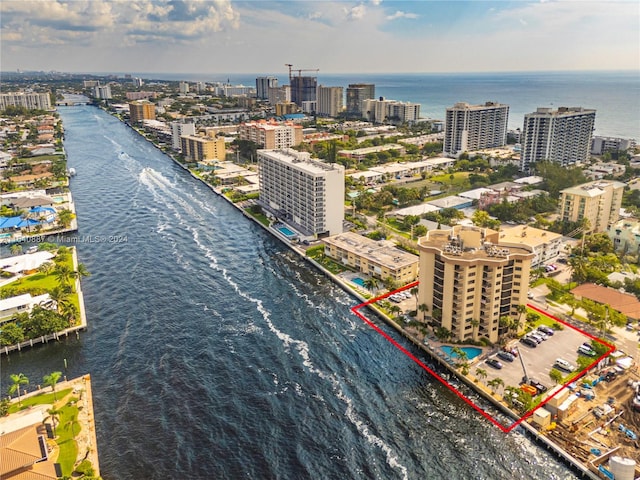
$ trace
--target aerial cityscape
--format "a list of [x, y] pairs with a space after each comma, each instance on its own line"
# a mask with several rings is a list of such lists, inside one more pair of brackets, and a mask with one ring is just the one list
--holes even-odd
[[637, 480], [640, 476], [640, 144], [640, 18], [636, 2], [445, 2], [365, 1], [309, 2], [158, 0], [5, 1], [0, 4], [0, 199], [0, 479], [332, 478], [575, 479]]

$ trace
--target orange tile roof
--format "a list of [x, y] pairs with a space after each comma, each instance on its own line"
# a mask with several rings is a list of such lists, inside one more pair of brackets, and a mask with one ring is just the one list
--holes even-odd
[[606, 304], [623, 314], [633, 319], [640, 319], [640, 301], [632, 294], [620, 292], [614, 289], [590, 283], [587, 283], [570, 290], [575, 295], [589, 299], [601, 304]]

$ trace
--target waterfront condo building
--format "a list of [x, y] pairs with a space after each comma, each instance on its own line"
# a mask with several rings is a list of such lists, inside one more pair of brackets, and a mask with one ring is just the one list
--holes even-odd
[[560, 107], [557, 111], [550, 108], [538, 108], [536, 112], [525, 114], [522, 136], [521, 171], [530, 171], [536, 162], [547, 160], [566, 166], [585, 162], [588, 158], [595, 121], [596, 110], [579, 107]]
[[609, 225], [618, 221], [625, 184], [617, 181], [603, 180], [598, 180], [561, 190], [560, 213], [562, 221], [580, 222], [585, 218], [588, 222], [587, 229], [593, 232], [605, 232]]
[[366, 100], [375, 98], [375, 84], [359, 83], [357, 84], [349, 84], [346, 90], [346, 110], [348, 115], [353, 117], [354, 116], [363, 117], [363, 102]]
[[590, 153], [594, 155], [601, 155], [607, 152], [626, 151], [635, 147], [635, 141], [632, 139], [626, 139], [613, 137], [593, 136], [591, 144]]
[[317, 91], [316, 113], [321, 116], [336, 117], [343, 111], [343, 87], [326, 87], [319, 84]]
[[304, 102], [316, 102], [317, 77], [299, 76], [294, 76], [290, 78], [291, 84], [291, 101], [300, 107], [302, 107]]
[[298, 145], [303, 141], [303, 134], [302, 127], [289, 122], [282, 123], [274, 121], [258, 120], [260, 121], [245, 122], [238, 127], [239, 139], [251, 141], [257, 144], [264, 149], [280, 149]]
[[175, 150], [181, 150], [181, 136], [192, 136], [196, 135], [196, 127], [194, 123], [171, 122], [172, 142], [172, 148]]
[[226, 152], [224, 138], [222, 137], [213, 138], [209, 137], [202, 137], [191, 135], [181, 136], [181, 148], [183, 156], [190, 161], [196, 162], [204, 160], [214, 160], [225, 161]]
[[445, 133], [443, 151], [446, 156], [457, 157], [464, 152], [498, 147], [506, 145], [509, 106], [493, 102], [487, 102], [483, 105], [471, 105], [467, 103], [461, 102], [446, 110]]
[[499, 232], [478, 227], [454, 226], [452, 230], [431, 230], [418, 243], [420, 254], [418, 303], [426, 306], [419, 309], [420, 319], [428, 322], [435, 328], [442, 327], [451, 332], [452, 341], [479, 341], [483, 336], [492, 342], [496, 342], [509, 331], [508, 323], [500, 320], [507, 317], [520, 320], [512, 332], [521, 332], [524, 324], [517, 307], [527, 303], [530, 268], [534, 255], [531, 246], [501, 241]]
[[268, 99], [269, 88], [278, 88], [278, 78], [271, 76], [267, 76], [265, 77], [256, 77], [256, 98], [265, 100]]
[[296, 151], [291, 148], [281, 150], [258, 150], [260, 190], [259, 204], [264, 208], [305, 235], [323, 237], [340, 234], [343, 230], [345, 189], [344, 182], [344, 167], [339, 164], [330, 164], [312, 159], [309, 153]]
[[155, 104], [147, 101], [135, 101], [129, 103], [130, 122], [132, 125], [142, 121], [143, 120], [155, 120]]
[[397, 248], [393, 242], [386, 240], [376, 241], [352, 232], [347, 232], [322, 239], [325, 246], [325, 255], [366, 275], [383, 280], [390, 278], [398, 285], [404, 285], [417, 279], [419, 258], [420, 257]]
[[16, 92], [12, 93], [4, 93], [0, 94], [0, 110], [5, 110], [8, 106], [23, 107], [30, 110], [51, 110], [51, 104], [49, 93], [35, 93]]

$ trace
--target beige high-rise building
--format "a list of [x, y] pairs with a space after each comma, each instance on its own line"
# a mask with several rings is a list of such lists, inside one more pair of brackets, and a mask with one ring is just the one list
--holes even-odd
[[625, 184], [621, 182], [605, 180], [598, 180], [562, 190], [561, 194], [560, 211], [562, 221], [580, 222], [583, 218], [588, 220], [588, 229], [593, 232], [605, 232], [609, 225], [618, 221]]
[[281, 149], [299, 145], [303, 139], [302, 127], [289, 122], [280, 122], [260, 120], [260, 121], [245, 122], [238, 127], [239, 138], [242, 140], [248, 140], [257, 144], [266, 149]]
[[426, 304], [426, 310], [418, 309], [419, 318], [436, 327], [442, 327], [451, 332], [453, 341], [478, 341], [482, 336], [495, 343], [508, 332], [508, 327], [500, 322], [501, 317], [511, 317], [521, 320], [517, 332], [524, 328], [524, 320], [517, 310], [518, 305], [526, 305], [531, 264], [534, 255], [532, 247], [526, 245], [501, 241], [497, 231], [476, 227], [454, 226], [452, 230], [431, 230], [418, 243], [420, 253], [418, 305]]
[[259, 201], [260, 205], [305, 235], [322, 237], [339, 234], [343, 231], [345, 186], [344, 181], [344, 167], [339, 164], [330, 164], [312, 159], [308, 152], [298, 152], [292, 149], [281, 150], [258, 150], [260, 193]]
[[212, 160], [216, 159], [221, 161], [225, 161], [226, 151], [224, 137], [213, 138], [209, 137], [202, 137], [190, 135], [185, 135], [181, 137], [181, 148], [183, 156], [191, 161]]
[[327, 87], [319, 85], [317, 89], [317, 96], [316, 113], [321, 116], [337, 117], [342, 112], [344, 104], [343, 97], [344, 99], [343, 87]]
[[130, 120], [131, 124], [137, 123], [143, 120], [155, 120], [155, 104], [147, 101], [135, 101], [129, 103]]

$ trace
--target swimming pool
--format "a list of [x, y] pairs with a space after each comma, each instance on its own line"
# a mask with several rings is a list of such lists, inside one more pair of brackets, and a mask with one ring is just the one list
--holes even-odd
[[292, 237], [296, 236], [296, 233], [284, 226], [280, 226], [282, 227], [277, 227], [277, 230], [281, 232], [284, 235], [288, 237]]
[[365, 282], [362, 278], [356, 277], [351, 280], [353, 284], [355, 284], [362, 287], [365, 287]]
[[[467, 354], [467, 359], [470, 360], [478, 356], [482, 353], [482, 349], [475, 347], [459, 347], [461, 351]], [[440, 348], [449, 356], [453, 358], [458, 358], [458, 355], [456, 353], [452, 353], [453, 347], [447, 346], [441, 346]]]

